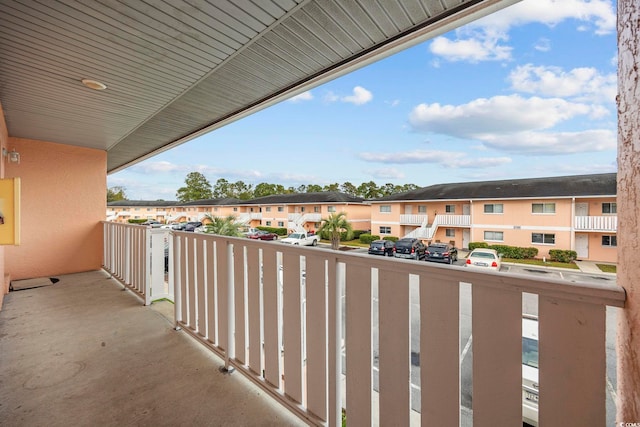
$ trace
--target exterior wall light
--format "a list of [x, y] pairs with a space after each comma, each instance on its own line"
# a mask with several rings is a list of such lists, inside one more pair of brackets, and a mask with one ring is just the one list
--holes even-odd
[[90, 79], [82, 79], [81, 81], [83, 85], [91, 89], [101, 91], [99, 90], [104, 90], [108, 87], [106, 85], [98, 81]]
[[9, 163], [14, 163], [19, 164], [20, 162], [20, 153], [16, 152], [15, 147], [12, 151], [8, 152], [6, 148], [2, 148], [2, 153], [3, 157], [7, 158]]

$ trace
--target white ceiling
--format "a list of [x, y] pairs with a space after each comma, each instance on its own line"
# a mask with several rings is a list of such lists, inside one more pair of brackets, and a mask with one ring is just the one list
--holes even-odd
[[[102, 149], [108, 152], [108, 172], [114, 172], [321, 83], [514, 3], [518, 0], [112, 0], [0, 0], [0, 98], [10, 136]], [[108, 85], [104, 91], [89, 90], [80, 83], [86, 77]]]

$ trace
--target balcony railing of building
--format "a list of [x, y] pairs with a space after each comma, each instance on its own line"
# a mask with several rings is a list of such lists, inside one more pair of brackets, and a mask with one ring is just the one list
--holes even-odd
[[[175, 324], [225, 359], [225, 364], [248, 377], [291, 410], [313, 424], [339, 426], [344, 396], [348, 425], [410, 425], [412, 350], [420, 354], [419, 393], [421, 424], [439, 426], [460, 425], [460, 363], [461, 287], [471, 287], [471, 324], [473, 336], [473, 426], [520, 425], [522, 421], [522, 318], [524, 293], [537, 295], [539, 327], [539, 419], [541, 425], [606, 425], [605, 307], [624, 307], [625, 289], [607, 284], [596, 285], [537, 279], [504, 273], [484, 273], [468, 269], [336, 251], [221, 236], [173, 231], [169, 233], [169, 283], [175, 290]], [[131, 284], [141, 296], [148, 292], [138, 288], [151, 285], [148, 272], [157, 268], [164, 253], [163, 237], [154, 238], [154, 230], [105, 222], [105, 268], [121, 280]], [[411, 313], [420, 317], [418, 330], [412, 330]]]
[[575, 216], [575, 223], [574, 227], [576, 231], [590, 231], [613, 232], [617, 232], [617, 216], [614, 215], [610, 216]]
[[421, 225], [426, 221], [428, 221], [428, 216], [425, 214], [401, 214], [399, 221], [401, 225], [414, 225], [418, 226]]
[[432, 240], [439, 226], [458, 227], [470, 227], [471, 221], [471, 215], [463, 215], [441, 214], [435, 216], [433, 223], [429, 226], [425, 224], [409, 233], [404, 237], [408, 237]]

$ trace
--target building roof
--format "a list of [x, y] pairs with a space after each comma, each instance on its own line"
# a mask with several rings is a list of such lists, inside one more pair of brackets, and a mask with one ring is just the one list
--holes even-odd
[[107, 202], [107, 207], [160, 207], [181, 206], [175, 201], [171, 201], [157, 200], [153, 201], [137, 200], [121, 200], [117, 201]]
[[459, 200], [484, 199], [535, 198], [565, 197], [616, 196], [616, 173], [603, 174], [537, 178], [501, 180], [489, 181], [440, 184], [429, 186], [403, 193], [390, 195], [370, 201], [372, 202], [430, 200]]
[[242, 204], [244, 201], [234, 198], [218, 198], [216, 199], [205, 199], [181, 203], [180, 206], [222, 206], [235, 205]]
[[326, 192], [292, 193], [287, 194], [273, 195], [266, 196], [244, 201], [241, 204], [263, 205], [292, 204], [345, 203], [364, 204], [365, 200], [364, 198], [352, 196], [345, 193], [334, 191], [330, 191]]

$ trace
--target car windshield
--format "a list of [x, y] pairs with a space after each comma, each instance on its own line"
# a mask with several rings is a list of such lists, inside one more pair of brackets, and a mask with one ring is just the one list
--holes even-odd
[[293, 233], [288, 236], [290, 238], [296, 239], [300, 239], [304, 236], [300, 233]]
[[535, 368], [538, 368], [538, 340], [530, 338], [524, 337], [522, 339], [522, 364]]
[[471, 257], [478, 258], [487, 258], [494, 259], [496, 258], [494, 254], [486, 252], [473, 252], [471, 255]]

